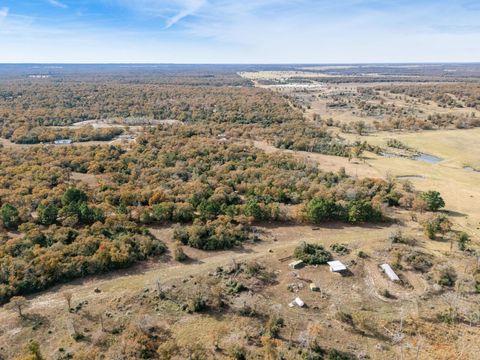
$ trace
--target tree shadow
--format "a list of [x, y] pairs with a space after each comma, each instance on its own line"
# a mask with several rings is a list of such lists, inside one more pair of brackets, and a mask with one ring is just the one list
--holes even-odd
[[340, 275], [343, 277], [353, 277], [354, 275], [354, 274], [350, 269], [346, 269], [346, 270], [340, 272]]
[[203, 264], [204, 262], [204, 261], [190, 257], [187, 257], [185, 260], [177, 262], [180, 264], [189, 265], [194, 265]]
[[448, 216], [455, 217], [467, 217], [468, 215], [466, 214], [451, 210], [443, 210], [442, 213]]
[[21, 319], [21, 321], [23, 326], [31, 326], [35, 329], [42, 327], [42, 326], [49, 327], [51, 323], [49, 319], [45, 316], [37, 313], [25, 313]]

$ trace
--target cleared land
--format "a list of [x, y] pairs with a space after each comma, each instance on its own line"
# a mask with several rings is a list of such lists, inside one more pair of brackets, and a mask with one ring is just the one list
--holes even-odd
[[[405, 271], [405, 276], [412, 287], [406, 288], [392, 284], [378, 271], [378, 264], [390, 260], [391, 256], [385, 249], [385, 240], [393, 227], [354, 227], [337, 224], [318, 230], [305, 226], [287, 226], [261, 228], [266, 235], [265, 240], [256, 245], [246, 245], [243, 249], [213, 253], [186, 249], [191, 261], [183, 265], [168, 259], [168, 255], [158, 263], [153, 263], [99, 277], [95, 277], [57, 287], [32, 298], [28, 314], [40, 314], [51, 323], [50, 327], [51, 334], [40, 334], [19, 321], [15, 314], [1, 310], [3, 340], [5, 345], [19, 336], [26, 338], [35, 337], [44, 343], [43, 352], [54, 352], [57, 348], [72, 349], [78, 346], [66, 333], [68, 329], [68, 320], [72, 315], [65, 311], [65, 300], [63, 296], [66, 291], [72, 291], [74, 304], [82, 302], [85, 314], [114, 313], [120, 318], [134, 316], [140, 312], [151, 313], [150, 307], [142, 301], [128, 305], [121, 315], [114, 307], [130, 299], [131, 295], [144, 290], [155, 291], [157, 280], [163, 285], [175, 284], [188, 288], [199, 274], [208, 274], [220, 267], [229, 267], [234, 259], [236, 263], [257, 261], [274, 270], [278, 278], [275, 286], [270, 287], [263, 292], [241, 295], [234, 303], [252, 303], [272, 309], [289, 322], [291, 330], [286, 329], [284, 335], [297, 339], [310, 321], [318, 321], [325, 332], [323, 341], [334, 346], [352, 336], [358, 341], [349, 351], [375, 353], [377, 359], [387, 359], [397, 356], [400, 346], [395, 345], [381, 350], [376, 349], [378, 341], [375, 337], [363, 339], [360, 335], [351, 332], [334, 318], [339, 310], [347, 312], [352, 311], [360, 304], [367, 304], [359, 316], [375, 316], [390, 324], [390, 331], [396, 331], [395, 324], [403, 316], [427, 316], [428, 309], [423, 306], [419, 297], [428, 293], [430, 286], [418, 273]], [[339, 241], [351, 248], [351, 255], [339, 256], [349, 266], [354, 275], [346, 278], [331, 273], [326, 266], [310, 267], [295, 271], [288, 268], [288, 263], [294, 248], [304, 241], [323, 244], [326, 248]], [[213, 315], [188, 317], [173, 329], [180, 344], [195, 341], [206, 341], [203, 335], [229, 325]], [[153, 228], [152, 233], [170, 246], [171, 228]], [[308, 309], [291, 309], [286, 305], [296, 296], [300, 296], [308, 305]], [[406, 354], [413, 354], [417, 351], [415, 344], [418, 340], [411, 336], [403, 346]], [[447, 351], [458, 353], [467, 341], [467, 336], [450, 344]], [[425, 339], [420, 352], [420, 358], [428, 359], [430, 350], [437, 351]], [[368, 253], [373, 258], [352, 262], [359, 248]], [[84, 326], [94, 332], [99, 323], [93, 318], [89, 321], [84, 320]], [[165, 308], [152, 316], [163, 316], [167, 319], [176, 317]], [[321, 291], [317, 293], [310, 292], [307, 285], [311, 281], [320, 286]], [[398, 298], [392, 300], [381, 295], [386, 287]], [[409, 235], [418, 236], [419, 228], [413, 234], [411, 224], [407, 227], [400, 227]], [[231, 341], [219, 334], [220, 342], [225, 345]], [[8, 354], [18, 353], [17, 347], [10, 347]], [[286, 290], [292, 283], [296, 289], [293, 293]], [[115, 323], [106, 318], [106, 326], [111, 327]], [[242, 331], [242, 326], [229, 330], [235, 332]], [[388, 337], [388, 331], [378, 329]], [[245, 317], [234, 321], [248, 321]], [[305, 313], [313, 319], [304, 318]], [[472, 347], [469, 352], [479, 348]]]

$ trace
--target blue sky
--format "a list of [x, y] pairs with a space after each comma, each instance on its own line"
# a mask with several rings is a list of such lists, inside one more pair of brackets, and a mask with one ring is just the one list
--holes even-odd
[[480, 62], [480, 0], [334, 0], [77, 0], [0, 0], [0, 62], [54, 62], [177, 63], [346, 63], [369, 62]]

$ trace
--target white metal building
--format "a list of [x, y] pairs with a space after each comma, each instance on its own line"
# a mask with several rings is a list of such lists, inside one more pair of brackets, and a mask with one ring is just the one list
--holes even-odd
[[331, 261], [326, 263], [330, 266], [330, 270], [333, 272], [341, 272], [347, 270], [347, 267], [341, 262], [337, 260], [334, 261]]
[[394, 271], [389, 264], [383, 264], [379, 266], [383, 271], [389, 278], [390, 280], [395, 282], [400, 281], [400, 279]]
[[72, 140], [70, 139], [59, 139], [61, 140], [56, 140], [55, 139], [54, 144], [58, 145], [67, 144], [71, 144], [72, 142]]

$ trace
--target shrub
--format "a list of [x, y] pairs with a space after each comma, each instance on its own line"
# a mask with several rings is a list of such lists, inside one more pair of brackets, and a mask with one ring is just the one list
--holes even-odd
[[457, 321], [458, 317], [458, 313], [456, 309], [452, 308], [450, 308], [447, 310], [437, 315], [438, 320], [445, 323], [449, 324], [453, 324]]
[[480, 294], [480, 270], [477, 270], [474, 275], [474, 290], [475, 292]]
[[369, 200], [362, 200], [360, 201], [352, 201], [347, 204], [346, 215], [347, 219], [350, 223], [369, 222], [374, 222], [381, 221], [383, 216], [381, 212], [373, 207]]
[[391, 293], [390, 292], [388, 289], [384, 289], [381, 293], [385, 298], [391, 299], [395, 299], [396, 297]]
[[17, 209], [17, 208], [10, 204], [3, 204], [1, 208], [0, 209], [0, 218], [2, 221], [5, 227], [10, 229], [14, 229], [20, 224], [20, 220], [19, 213]]
[[153, 217], [156, 221], [161, 222], [167, 222], [172, 220], [173, 212], [174, 212], [175, 204], [171, 202], [162, 202], [164, 203], [154, 204], [152, 208], [153, 212]]
[[318, 198], [317, 199], [313, 199], [307, 204], [306, 213], [307, 218], [309, 222], [316, 224], [326, 221], [330, 220], [339, 219], [339, 209], [334, 200], [330, 199]]
[[230, 294], [237, 294], [244, 291], [248, 290], [248, 289], [243, 283], [232, 280], [228, 283], [227, 284], [227, 292]]
[[248, 227], [240, 224], [238, 225], [234, 225], [229, 218], [219, 218], [219, 219], [205, 223], [197, 221], [192, 225], [186, 228], [177, 228], [174, 230], [173, 239], [181, 242], [194, 248], [205, 250], [219, 250], [232, 248], [232, 247], [245, 241], [253, 238]]
[[194, 209], [192, 205], [188, 203], [176, 203], [172, 215], [172, 220], [176, 222], [185, 223], [192, 221], [194, 217]]
[[324, 247], [320, 245], [314, 244], [303, 243], [303, 244], [296, 248], [294, 252], [294, 256], [299, 259], [303, 261], [307, 264], [313, 265], [318, 264], [324, 264], [332, 259], [332, 257], [330, 253], [324, 249]]
[[182, 244], [175, 243], [174, 245], [173, 254], [174, 260], [181, 262], [182, 262], [188, 259], [188, 257], [185, 253], [181, 245]]
[[446, 266], [444, 266], [437, 269], [436, 279], [437, 277], [437, 283], [442, 286], [445, 287], [453, 287], [455, 284], [457, 276], [453, 268]]
[[404, 256], [404, 259], [407, 263], [409, 265], [415, 270], [422, 272], [427, 272], [432, 266], [432, 256], [418, 251], [411, 251]]
[[207, 301], [201, 296], [194, 296], [194, 297], [188, 300], [186, 306], [186, 308], [187, 312], [191, 312], [192, 313], [204, 311], [208, 308]]
[[184, 244], [187, 244], [189, 239], [189, 235], [187, 227], [177, 226], [174, 228], [173, 235], [173, 239], [180, 242]]
[[361, 250], [360, 250], [357, 255], [359, 255], [357, 256], [363, 259], [366, 259], [370, 256], [367, 253]]
[[352, 355], [344, 352], [341, 352], [335, 349], [333, 349], [329, 351], [327, 357], [328, 360], [353, 360], [356, 358]]
[[275, 316], [271, 316], [273, 317], [270, 317], [266, 324], [265, 330], [265, 334], [264, 335], [269, 337], [272, 338], [278, 338], [279, 333], [281, 329], [284, 325], [284, 320]]
[[343, 311], [338, 311], [336, 314], [336, 319], [343, 323], [344, 323], [353, 327], [354, 325], [354, 321], [352, 315]]
[[88, 198], [85, 192], [76, 188], [70, 188], [66, 190], [61, 199], [62, 206], [66, 206], [73, 203], [84, 203], [88, 201]]
[[338, 254], [343, 255], [348, 254], [350, 250], [349, 249], [346, 245], [337, 243], [335, 243], [330, 246], [331, 250]]
[[58, 208], [54, 204], [50, 204], [46, 206], [40, 206], [38, 209], [38, 222], [44, 225], [50, 225], [55, 223], [57, 219], [58, 213]]
[[395, 230], [389, 234], [389, 239], [391, 242], [392, 243], [403, 243], [403, 233], [398, 229]]
[[425, 233], [429, 239], [434, 240], [438, 233], [444, 234], [451, 230], [452, 223], [450, 221], [446, 216], [442, 214], [443, 215], [436, 215], [429, 218], [423, 223]]
[[237, 345], [235, 345], [230, 349], [229, 354], [233, 360], [246, 360], [247, 358], [247, 352], [245, 348], [241, 346]]
[[465, 251], [467, 247], [467, 244], [470, 242], [470, 238], [468, 234], [464, 232], [461, 232], [458, 236], [458, 246], [461, 251]]
[[433, 211], [437, 211], [445, 206], [445, 203], [439, 192], [431, 190], [432, 191], [428, 191], [421, 194], [422, 199], [425, 201], [427, 210]]
[[252, 198], [247, 201], [247, 202], [244, 207], [244, 212], [243, 210], [244, 215], [251, 217], [256, 221], [268, 220], [268, 215], [264, 208], [254, 199]]
[[411, 151], [414, 150], [407, 145], [396, 139], [388, 139], [387, 142], [387, 146], [389, 147]]

